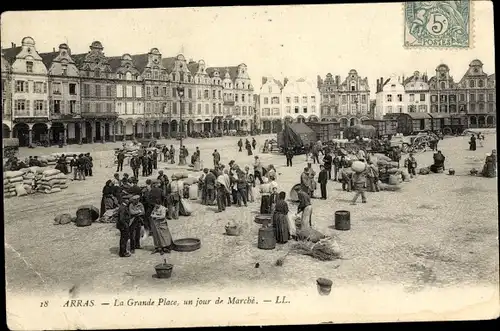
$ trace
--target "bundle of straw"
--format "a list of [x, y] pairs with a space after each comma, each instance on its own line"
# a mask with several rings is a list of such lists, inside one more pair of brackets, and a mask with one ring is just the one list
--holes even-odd
[[299, 242], [293, 245], [292, 248], [293, 251], [298, 254], [307, 255], [319, 260], [324, 261], [330, 261], [343, 258], [341, 256], [340, 248], [333, 238], [326, 238], [321, 240], [316, 243], [308, 242], [310, 241]]

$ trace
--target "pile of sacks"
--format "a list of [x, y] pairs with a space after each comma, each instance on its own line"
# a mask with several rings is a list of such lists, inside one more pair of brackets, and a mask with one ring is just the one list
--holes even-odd
[[42, 164], [42, 166], [55, 166], [57, 162], [57, 157], [53, 155], [42, 155], [44, 156], [39, 156], [38, 158]]
[[24, 173], [21, 171], [8, 171], [4, 173], [4, 197], [10, 197], [26, 195], [26, 191], [23, 186], [23, 177]]
[[379, 153], [377, 153], [371, 158], [373, 162], [377, 164], [378, 169], [386, 168], [393, 169], [391, 168], [396, 168], [398, 167], [398, 163], [393, 161], [392, 160], [391, 158]]
[[59, 192], [63, 189], [65, 189], [68, 187], [67, 182], [67, 177], [57, 169], [50, 169], [43, 171], [41, 178], [37, 182], [37, 191], [42, 192], [48, 194]]

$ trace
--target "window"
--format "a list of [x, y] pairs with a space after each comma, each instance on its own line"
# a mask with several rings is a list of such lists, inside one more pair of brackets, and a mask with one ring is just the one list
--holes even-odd
[[481, 93], [482, 94], [478, 94], [478, 99], [480, 102], [484, 102], [485, 100], [485, 95]]
[[28, 108], [26, 104], [26, 101], [24, 100], [16, 100], [15, 103], [15, 110], [24, 111], [22, 110], [27, 110]]
[[220, 104], [218, 104], [219, 112], [219, 114], [222, 114], [222, 105]]
[[493, 103], [489, 103], [488, 106], [488, 111], [490, 112], [494, 112], [494, 105]]
[[469, 101], [471, 102], [475, 102], [475, 94], [470, 94], [469, 97]]
[[300, 107], [296, 106], [294, 108], [294, 113], [298, 114], [299, 112], [299, 108]]
[[294, 103], [299, 103], [299, 98], [300, 97], [296, 96], [294, 98]]
[[85, 96], [88, 96], [90, 93], [90, 85], [88, 84], [84, 84], [83, 87], [83, 92]]
[[74, 100], [70, 100], [70, 113], [76, 113], [76, 101]]
[[76, 92], [76, 84], [74, 83], [69, 83], [69, 93], [70, 95], [74, 95], [78, 94]]
[[220, 89], [218, 92], [218, 99], [221, 99], [222, 98], [222, 94]]
[[146, 96], [149, 96], [147, 97], [151, 96], [151, 88], [152, 87], [148, 86], [146, 88]]
[[106, 106], [106, 110], [108, 113], [112, 112], [112, 105], [111, 103], [107, 103]]
[[302, 99], [302, 103], [307, 103], [308, 101], [308, 100], [307, 96], [303, 96]]
[[401, 106], [397, 106], [397, 109], [398, 113], [402, 113], [403, 109], [403, 107]]
[[311, 112], [314, 113], [316, 112], [316, 107], [314, 104], [311, 108]]
[[188, 110], [189, 114], [193, 114], [193, 111], [192, 106], [193, 106], [191, 102], [189, 103], [188, 104]]
[[410, 102], [414, 102], [415, 96], [414, 94], [409, 94], [409, 100]]
[[475, 86], [475, 81], [474, 80], [470, 80], [469, 83], [469, 87], [474, 88]]
[[67, 76], [67, 68], [65, 65], [63, 68], [62, 74], [63, 76]]
[[152, 102], [147, 102], [146, 105], [146, 113], [151, 113], [152, 108], [151, 103]]
[[314, 103], [316, 102], [316, 100], [315, 96], [311, 96], [311, 102]]
[[441, 99], [440, 102], [443, 103], [447, 103], [447, 95], [441, 95]]
[[441, 82], [440, 84], [440, 88], [442, 89], [446, 89], [446, 83], [445, 82]]
[[478, 79], [478, 87], [480, 87], [480, 88], [484, 87], [484, 82], [481, 78], [479, 81]]
[[269, 104], [269, 98], [268, 97], [264, 97], [263, 104]]
[[279, 116], [280, 114], [280, 109], [278, 108], [273, 108], [272, 111], [272, 115], [275, 116]]
[[53, 110], [55, 114], [59, 114], [61, 110], [61, 101], [59, 100], [54, 100], [53, 103]]
[[217, 113], [217, 106], [214, 102], [213, 104], [213, 112], [214, 114]]
[[286, 106], [286, 113], [289, 114], [291, 113], [291, 106]]
[[209, 90], [204, 90], [204, 99], [209, 99]]
[[455, 104], [451, 105], [450, 104], [449, 111], [451, 113], [456, 113], [457, 109]]
[[392, 96], [393, 95], [389, 94], [386, 96], [387, 100], [386, 98], [387, 102], [392, 102]]
[[235, 94], [235, 102], [238, 102], [238, 94]]
[[174, 102], [173, 105], [172, 114], [177, 114], [177, 102]]
[[470, 106], [470, 110], [471, 112], [475, 112], [475, 107], [476, 105], [475, 104], [471, 104]]
[[160, 87], [157, 86], [153, 87], [153, 96], [157, 97], [158, 95], [159, 97], [159, 88]]
[[392, 106], [387, 106], [387, 113], [392, 113]]
[[85, 103], [84, 106], [84, 112], [85, 112], [89, 113], [90, 111], [90, 103]]
[[40, 100], [36, 100], [35, 103], [35, 111], [40, 111], [44, 110], [44, 102]]
[[197, 93], [197, 98], [200, 99], [201, 99], [202, 95], [201, 94], [201, 90], [198, 90]]
[[208, 115], [209, 113], [209, 104], [205, 104], [205, 114]]
[[351, 91], [355, 91], [356, 89], [355, 84], [352, 84], [351, 87]]
[[102, 112], [101, 111], [101, 105], [100, 103], [96, 103], [95, 106], [96, 113]]
[[398, 94], [397, 97], [398, 102], [402, 102], [402, 98], [403, 100], [402, 95], [403, 94]]
[[367, 102], [367, 96], [363, 94], [361, 97], [361, 102], [364, 104], [368, 103]]
[[155, 103], [154, 106], [154, 111], [155, 113], [159, 113], [160, 111], [160, 105], [159, 103]]
[[427, 112], [427, 106], [425, 105], [419, 105], [418, 110], [420, 112]]
[[494, 94], [493, 93], [489, 93], [488, 96], [488, 101], [494, 101]]
[[244, 102], [245, 102], [245, 94], [242, 94], [241, 97], [241, 101]]
[[197, 106], [197, 113], [200, 115], [202, 112], [202, 106], [203, 105], [199, 104]]
[[26, 64], [26, 72], [29, 73], [33, 73], [33, 62], [29, 61], [27, 61]]
[[449, 98], [450, 103], [456, 103], [456, 95], [450, 95]]
[[346, 104], [347, 102], [347, 96], [346, 95], [342, 95], [342, 104]]
[[479, 106], [479, 110], [480, 112], [484, 112], [485, 109], [484, 104], [485, 103], [480, 103]]
[[272, 86], [269, 86], [268, 89], [268, 93], [272, 93]]
[[34, 85], [34, 93], [43, 93], [43, 83], [41, 82], [35, 82]]
[[53, 83], [52, 86], [52, 93], [58, 95], [62, 94], [61, 93], [61, 83]]
[[438, 101], [437, 96], [438, 95], [432, 95], [431, 98], [431, 102], [433, 102], [434, 103]]
[[286, 103], [289, 104], [291, 103], [291, 98], [290, 97], [286, 97]]
[[273, 104], [279, 104], [279, 97], [272, 97], [271, 102]]
[[95, 91], [96, 91], [95, 95], [98, 97], [102, 96], [101, 95], [101, 86], [97, 84], [95, 86]]

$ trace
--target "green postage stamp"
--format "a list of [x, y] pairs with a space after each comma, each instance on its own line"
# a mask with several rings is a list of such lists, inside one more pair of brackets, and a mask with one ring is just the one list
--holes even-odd
[[469, 0], [460, 0], [456, 1], [421, 1], [405, 2], [404, 7], [405, 22], [404, 45], [407, 47], [452, 48], [468, 48], [471, 44], [471, 30], [470, 9], [471, 4]]

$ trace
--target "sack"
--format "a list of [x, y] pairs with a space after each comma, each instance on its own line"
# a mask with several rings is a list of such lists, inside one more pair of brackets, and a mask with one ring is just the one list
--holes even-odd
[[62, 190], [58, 187], [54, 187], [51, 189], [51, 193], [54, 193], [59, 192]]
[[45, 167], [34, 167], [32, 168], [37, 168], [36, 173], [37, 174], [42, 174], [48, 169]]
[[55, 169], [48, 169], [50, 170], [45, 170], [43, 173], [44, 176], [47, 177], [53, 176], [59, 174], [60, 172], [59, 170]]
[[29, 168], [23, 168], [18, 171], [22, 172], [24, 174], [28, 173], [29, 172], [30, 172]]
[[180, 179], [184, 179], [189, 177], [187, 173], [185, 172], [178, 172], [180, 173], [175, 173], [171, 176], [173, 176], [177, 177], [178, 181]]
[[26, 191], [28, 194], [32, 194], [33, 192], [33, 187], [30, 185], [25, 185], [23, 186]]
[[194, 177], [188, 177], [183, 180], [184, 184], [191, 185], [197, 183], [198, 183], [199, 179]]
[[20, 197], [23, 196], [27, 195], [28, 194], [24, 188], [25, 187], [21, 184], [15, 187], [16, 193], [16, 195]]
[[72, 218], [70, 214], [64, 213], [66, 214], [61, 214], [55, 217], [54, 221], [54, 225], [58, 225], [60, 224], [62, 225], [70, 223]]
[[401, 172], [402, 180], [405, 182], [409, 182], [410, 180], [410, 176], [407, 170], [402, 170]]
[[35, 173], [37, 173], [40, 168], [41, 167], [36, 166], [32, 166], [32, 167], [27, 168], [30, 169], [30, 172]]
[[399, 171], [399, 169], [395, 168], [390, 168], [392, 169], [388, 169], [387, 172], [389, 174], [397, 174]]
[[59, 187], [62, 189], [64, 189], [68, 188], [68, 185], [67, 184], [63, 184]]
[[180, 199], [179, 208], [179, 215], [184, 216], [190, 216], [192, 212], [192, 208], [188, 201], [182, 198]]
[[390, 185], [383, 183], [379, 183], [379, 189], [383, 191], [397, 191], [401, 190], [401, 186], [399, 185]]
[[5, 186], [9, 184], [9, 179], [5, 178], [3, 181], [3, 185]]
[[24, 185], [27, 185], [32, 186], [33, 184], [33, 180], [31, 179], [24, 179], [23, 182]]
[[297, 236], [299, 240], [303, 240], [310, 241], [314, 243], [315, 243], [326, 237], [325, 235], [318, 231], [312, 228], [305, 228], [307, 229], [303, 229], [297, 230]]
[[20, 171], [6, 171], [4, 174], [4, 178], [10, 179], [13, 178], [18, 177], [22, 177], [24, 173]]
[[430, 172], [429, 168], [425, 167], [426, 168], [420, 168], [419, 170], [419, 174], [422, 175], [428, 175]]
[[9, 183], [12, 184], [19, 183], [23, 181], [23, 177], [21, 176], [17, 176], [19, 177], [14, 177], [9, 179]]
[[25, 179], [33, 179], [35, 178], [35, 174], [31, 172], [27, 173], [22, 177]]
[[399, 179], [397, 175], [393, 174], [389, 176], [389, 185], [398, 185], [399, 183]]
[[359, 161], [354, 161], [351, 166], [351, 169], [356, 172], [358, 173], [363, 172], [366, 168], [366, 163]]
[[197, 200], [198, 198], [198, 186], [194, 184], [189, 186], [189, 199], [192, 200]]

